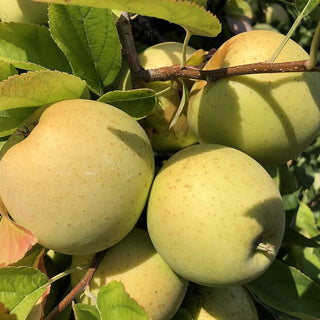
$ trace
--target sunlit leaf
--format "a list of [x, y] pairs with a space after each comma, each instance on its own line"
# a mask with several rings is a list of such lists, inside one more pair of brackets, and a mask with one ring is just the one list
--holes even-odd
[[5, 207], [0, 198], [0, 211], [1, 215], [0, 226], [0, 268], [16, 262], [25, 256], [26, 252], [30, 250], [31, 248], [37, 241], [32, 232], [21, 226], [15, 223], [8, 217], [7, 212]]
[[70, 67], [64, 55], [52, 39], [48, 28], [34, 24], [14, 23], [0, 23], [0, 59], [10, 63], [18, 68], [28, 70], [35, 70], [48, 69], [70, 72]]
[[96, 306], [94, 306], [86, 304], [80, 303], [78, 303], [73, 306], [73, 308], [76, 320], [101, 320], [99, 312]]
[[196, 51], [187, 59], [186, 64], [186, 65], [197, 66], [203, 64], [207, 53], [202, 49], [200, 49]]
[[120, 0], [45, 0], [36, 0], [34, 1], [71, 5], [88, 6], [92, 7], [113, 9], [120, 10], [163, 19], [173, 23], [178, 24], [187, 29], [193, 34], [211, 37], [217, 36], [221, 30], [221, 26], [217, 17], [194, 2], [179, 0], [161, 0], [153, 1], [151, 6], [149, 0], [136, 0], [134, 1]]
[[102, 287], [99, 291], [97, 297], [97, 306], [102, 320], [124, 320], [122, 319], [131, 320], [149, 320], [148, 316], [144, 309], [134, 300], [126, 293], [124, 287], [121, 282], [117, 281], [112, 281], [107, 285]]
[[15, 67], [11, 64], [7, 62], [3, 61], [0, 60], [0, 81], [1, 81], [8, 78], [8, 77], [18, 73]]
[[133, 90], [128, 90], [124, 91], [118, 90], [108, 92], [98, 99], [98, 101], [110, 104], [124, 111], [134, 118], [136, 119], [140, 119], [146, 116], [151, 112], [154, 107], [155, 103], [155, 91], [150, 89], [137, 89]]
[[46, 290], [46, 284], [48, 280], [46, 276], [38, 270], [30, 267], [7, 267], [3, 268], [0, 268], [0, 301], [3, 302], [6, 307], [9, 308], [10, 312], [16, 314], [18, 320], [25, 320], [27, 316], [35, 304]]
[[295, 0], [295, 5], [299, 12], [301, 12], [303, 11], [304, 16], [308, 15], [320, 4], [320, 0]]
[[[81, 98], [86, 99], [90, 98], [89, 92], [85, 82], [79, 78], [69, 74], [56, 71], [43, 70], [43, 71], [28, 72], [20, 75], [15, 75], [10, 77], [6, 80], [0, 81], [0, 137], [6, 136], [16, 130], [19, 125], [38, 107], [63, 100]], [[17, 110], [22, 108], [25, 110]]]
[[296, 228], [301, 231], [308, 234], [308, 236], [313, 237], [319, 236], [319, 232], [316, 226], [316, 225], [313, 213], [309, 207], [305, 204], [304, 203], [300, 203], [296, 218]]
[[265, 273], [255, 280], [246, 285], [254, 295], [261, 301], [272, 308], [301, 319], [315, 320], [320, 318], [320, 286], [298, 270], [276, 260]]
[[49, 8], [49, 18], [50, 28], [53, 38], [65, 54], [69, 61], [73, 71], [73, 74], [86, 81], [92, 90], [100, 96], [103, 92], [103, 88], [112, 82], [118, 74], [121, 64], [121, 49], [117, 31], [114, 24], [112, 11], [108, 9], [94, 8], [74, 6], [52, 5]]

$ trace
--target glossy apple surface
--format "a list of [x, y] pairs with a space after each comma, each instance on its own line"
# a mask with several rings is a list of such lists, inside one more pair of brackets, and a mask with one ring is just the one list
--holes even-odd
[[[105, 285], [114, 280], [121, 281], [125, 288], [126, 292], [142, 306], [153, 320], [164, 320], [171, 319], [181, 304], [186, 292], [188, 285], [188, 281], [180, 277], [172, 271], [155, 250], [151, 242], [147, 231], [139, 228], [134, 228], [127, 237], [108, 250], [97, 270], [89, 286], [90, 294], [96, 296], [100, 288]], [[74, 256], [72, 263], [75, 266], [80, 266], [90, 262], [93, 256], [87, 255], [85, 256]], [[85, 272], [72, 273], [71, 280], [72, 286], [75, 286], [81, 279]], [[89, 297], [82, 295], [79, 300], [84, 303], [93, 304], [94, 302]]]
[[275, 258], [282, 240], [285, 226], [285, 217], [283, 203], [278, 190], [272, 179], [261, 165], [244, 153], [235, 149], [219, 145], [205, 144], [200, 144], [185, 148], [174, 155], [167, 161], [155, 178], [150, 194], [147, 212], [147, 223], [150, 237], [156, 249], [169, 266], [176, 272], [186, 279], [205, 286], [229, 286], [247, 283], [262, 274], [270, 265]]
[[127, 235], [134, 226], [144, 207], [153, 177], [154, 167], [154, 159], [150, 143], [143, 129], [129, 115], [109, 105], [95, 101], [78, 99], [58, 102], [50, 106], [44, 111], [35, 127], [25, 139], [12, 146], [3, 156], [0, 162], [0, 195], [12, 218], [19, 224], [32, 231], [41, 245], [58, 252], [72, 255], [93, 253], [113, 245]]
[[[293, 73], [259, 74], [223, 78], [208, 84], [204, 81], [200, 81], [193, 86], [188, 108], [188, 124], [201, 143], [214, 143], [226, 145], [239, 149], [248, 154], [264, 165], [278, 165], [297, 156], [312, 142], [319, 132], [320, 124], [320, 114], [319, 110], [320, 100], [320, 74], [316, 72], [302, 73]], [[213, 69], [259, 62], [264, 62], [271, 57], [285, 36], [273, 31], [256, 30], [242, 33], [233, 37], [224, 43], [213, 56], [204, 69]], [[309, 56], [298, 44], [290, 40], [283, 49], [275, 62], [285, 62], [299, 60], [307, 60]]]

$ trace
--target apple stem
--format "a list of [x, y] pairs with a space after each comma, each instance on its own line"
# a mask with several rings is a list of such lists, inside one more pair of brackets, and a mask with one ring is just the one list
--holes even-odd
[[256, 249], [257, 251], [261, 251], [274, 256], [276, 252], [275, 251], [275, 246], [268, 243], [258, 242], [256, 245]]

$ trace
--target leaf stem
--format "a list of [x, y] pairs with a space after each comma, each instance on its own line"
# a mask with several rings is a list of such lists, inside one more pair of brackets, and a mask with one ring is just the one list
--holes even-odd
[[[49, 314], [44, 320], [52, 320], [68, 305], [74, 300], [76, 296], [78, 296], [80, 292], [84, 290], [90, 283], [92, 279], [94, 274], [101, 262], [103, 258], [107, 251], [107, 248], [106, 250], [96, 253], [87, 272], [86, 273], [77, 285], [65, 296], [61, 301]], [[75, 270], [71, 269], [69, 271], [73, 270], [74, 271]], [[52, 281], [53, 277], [52, 279], [49, 281]]]
[[306, 63], [306, 66], [307, 70], [312, 70], [315, 66], [317, 62], [317, 56], [320, 40], [320, 21], [319, 21], [312, 39], [312, 41], [310, 49], [310, 55], [309, 59]]
[[310, 0], [308, 2], [298, 16], [291, 27], [283, 41], [282, 41], [280, 45], [272, 56], [268, 61], [269, 63], [273, 63], [276, 59], [280, 53], [283, 48], [289, 40], [296, 29], [305, 15], [304, 14], [309, 4]]
[[189, 41], [191, 37], [192, 33], [187, 29], [185, 29], [186, 33], [185, 38], [183, 43], [182, 54], [182, 59], [181, 68], [184, 68], [186, 64], [187, 59], [186, 57], [186, 53]]

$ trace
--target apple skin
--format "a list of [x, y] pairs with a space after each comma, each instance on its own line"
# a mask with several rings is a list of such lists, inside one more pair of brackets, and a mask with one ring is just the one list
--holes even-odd
[[[175, 125], [169, 130], [170, 124], [176, 112], [181, 100], [178, 83], [174, 82], [170, 91], [165, 94], [158, 97], [158, 103], [152, 112], [146, 117], [145, 121], [146, 127], [152, 128], [152, 132], [150, 136], [151, 143], [154, 151], [161, 153], [171, 153], [198, 142], [197, 138], [189, 130], [185, 112], [183, 112]], [[178, 42], [165, 42], [150, 47], [139, 54], [138, 58], [143, 68], [147, 69], [151, 69], [174, 65], [182, 63], [182, 44]], [[144, 87], [153, 89], [157, 92], [167, 89], [171, 85], [171, 81], [154, 81], [156, 82], [144, 83]], [[130, 71], [128, 71], [124, 81], [123, 88], [128, 89], [132, 88], [131, 83]], [[186, 54], [188, 58], [196, 51], [188, 45]]]
[[[190, 281], [207, 286], [229, 286], [243, 284], [253, 280], [259, 276], [270, 266], [278, 251], [283, 237], [285, 225], [285, 217], [283, 204], [279, 191], [272, 179], [260, 164], [241, 151], [220, 145], [206, 144], [199, 144], [184, 149], [178, 152], [167, 161], [155, 178], [150, 193], [147, 211], [147, 224], [150, 237], [156, 249], [169, 266], [177, 273]], [[268, 251], [260, 250], [263, 246], [268, 247]]]
[[[315, 72], [307, 73], [285, 73], [246, 75], [219, 79], [215, 82], [207, 83], [201, 80], [193, 86], [188, 107], [188, 122], [192, 131], [199, 139], [200, 143], [214, 143], [226, 145], [236, 148], [248, 154], [264, 165], [278, 165], [297, 156], [312, 142], [319, 132], [320, 124], [320, 114], [319, 110], [320, 100], [320, 74]], [[226, 41], [216, 52], [205, 67], [206, 70], [266, 61], [278, 47], [284, 36], [277, 32], [261, 30], [256, 30], [239, 34]], [[295, 41], [289, 40], [275, 62], [283, 62], [308, 59], [308, 55]]]
[[48, 21], [48, 17], [47, 13], [48, 9], [48, 3], [37, 3], [30, 0], [0, 0], [0, 20], [3, 22], [18, 22], [25, 23], [46, 24]]
[[121, 110], [100, 102], [89, 100], [76, 99], [58, 102], [48, 107], [42, 114], [38, 123], [27, 137], [7, 150], [0, 162], [0, 195], [12, 218], [19, 224], [32, 231], [42, 246], [64, 254], [90, 254], [111, 246], [126, 236], [135, 225], [145, 205], [154, 174], [154, 161], [153, 152], [147, 136], [144, 131], [135, 120]]
[[[126, 292], [144, 308], [152, 320], [167, 320], [171, 319], [178, 309], [184, 298], [189, 282], [176, 274], [171, 270], [155, 250], [151, 242], [147, 231], [139, 228], [134, 228], [127, 237], [108, 250], [94, 275], [89, 287], [90, 293], [96, 297], [99, 289], [103, 286], [114, 280], [121, 281], [125, 288]], [[94, 255], [87, 255], [85, 256], [73, 256], [72, 266], [80, 266], [90, 262]], [[71, 275], [71, 285], [74, 287], [81, 279], [86, 271], [76, 272]], [[93, 304], [93, 301], [85, 295], [81, 295], [78, 301], [89, 304]]]
[[245, 288], [241, 286], [234, 286], [221, 288], [200, 286], [195, 284], [190, 284], [184, 301], [183, 305], [192, 315], [194, 320], [259, 320], [256, 307], [252, 298]]

